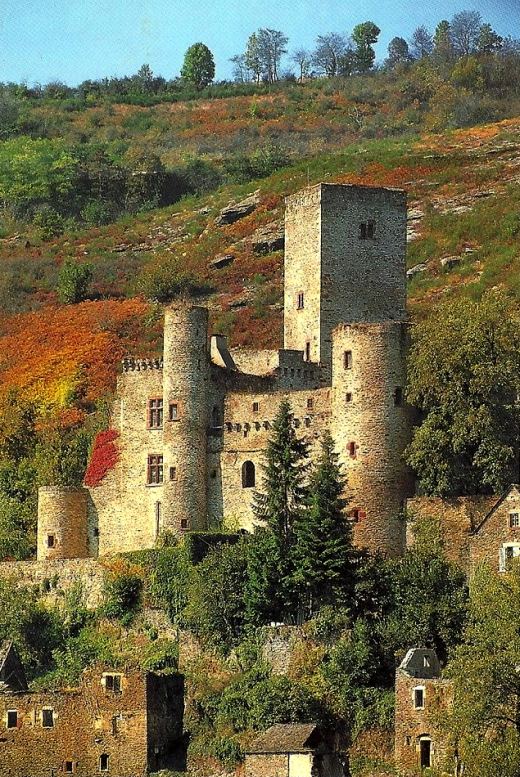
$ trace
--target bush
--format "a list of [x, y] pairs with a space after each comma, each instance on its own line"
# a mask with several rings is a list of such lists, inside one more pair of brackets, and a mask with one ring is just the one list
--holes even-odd
[[129, 624], [142, 605], [142, 599], [143, 581], [138, 571], [130, 565], [123, 563], [119, 569], [110, 573], [104, 587], [104, 598], [105, 602], [101, 612], [109, 618], [119, 619], [125, 626]]
[[183, 297], [195, 297], [208, 292], [211, 287], [198, 279], [190, 273], [180, 269], [180, 263], [167, 261], [144, 270], [138, 282], [138, 289], [146, 298], [155, 302], [164, 303]]
[[288, 165], [290, 160], [288, 156], [284, 150], [278, 146], [272, 144], [259, 149], [249, 156], [245, 155], [236, 156], [226, 160], [224, 164], [228, 176], [233, 182], [242, 183], [246, 183], [254, 179], [267, 177], [279, 169]]
[[44, 240], [49, 240], [62, 234], [64, 230], [65, 224], [64, 218], [55, 210], [50, 207], [38, 211], [33, 220], [34, 224], [38, 227], [40, 236]]
[[62, 264], [58, 277], [57, 293], [59, 299], [62, 304], [74, 304], [82, 301], [86, 298], [88, 290], [92, 277], [92, 268], [90, 264], [79, 264], [72, 260], [68, 259]]
[[217, 189], [221, 184], [223, 179], [219, 170], [212, 164], [200, 159], [195, 159], [189, 161], [184, 168], [178, 171], [178, 176], [185, 193], [200, 195]]
[[0, 559], [9, 559], [22, 560], [30, 557], [35, 552], [35, 523], [30, 504], [8, 496], [0, 492]]

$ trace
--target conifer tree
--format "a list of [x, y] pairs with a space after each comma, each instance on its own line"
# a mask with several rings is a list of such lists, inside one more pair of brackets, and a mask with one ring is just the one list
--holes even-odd
[[304, 509], [308, 497], [305, 483], [308, 453], [306, 442], [298, 438], [295, 431], [290, 403], [286, 399], [281, 404], [273, 425], [273, 431], [266, 449], [262, 492], [256, 493], [254, 500], [254, 512], [263, 527], [256, 532], [251, 545], [248, 567], [248, 580], [245, 597], [248, 623], [257, 624], [271, 620], [292, 620], [295, 602], [293, 594], [294, 588], [292, 562], [292, 551], [294, 543], [294, 527]]
[[293, 579], [300, 592], [300, 604], [310, 617], [325, 604], [334, 605], [345, 603], [352, 588], [353, 560], [350, 523], [346, 520], [344, 510], [346, 502], [342, 497], [344, 483], [333, 440], [329, 432], [325, 432], [322, 439], [320, 456], [310, 478], [308, 508], [301, 515], [295, 525], [295, 541], [293, 553]]

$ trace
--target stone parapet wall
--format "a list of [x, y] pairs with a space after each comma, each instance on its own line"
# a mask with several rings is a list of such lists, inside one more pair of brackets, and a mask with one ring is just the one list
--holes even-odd
[[38, 587], [43, 599], [50, 604], [58, 604], [63, 603], [65, 595], [74, 588], [80, 586], [83, 593], [85, 604], [88, 608], [93, 609], [101, 605], [105, 572], [103, 566], [94, 559], [70, 559], [59, 560], [0, 562], [0, 578], [14, 581], [21, 587], [34, 586]]

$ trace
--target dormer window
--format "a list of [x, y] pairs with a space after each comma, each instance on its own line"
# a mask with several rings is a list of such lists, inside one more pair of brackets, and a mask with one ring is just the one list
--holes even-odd
[[359, 225], [359, 238], [363, 240], [374, 239], [375, 235], [375, 230], [376, 226], [374, 221], [367, 221], [369, 222], [364, 222]]
[[304, 308], [304, 292], [302, 291], [297, 293], [297, 309], [300, 310]]
[[430, 658], [428, 656], [424, 656], [423, 659], [423, 667], [426, 668], [430, 668], [431, 666]]

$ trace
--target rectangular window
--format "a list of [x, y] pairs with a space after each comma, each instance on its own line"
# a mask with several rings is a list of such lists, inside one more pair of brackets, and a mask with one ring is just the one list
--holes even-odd
[[299, 292], [297, 296], [297, 309], [300, 310], [304, 308], [304, 292]]
[[181, 528], [183, 529], [187, 529], [188, 527], [188, 520], [186, 519], [181, 519]]
[[109, 758], [108, 754], [102, 754], [100, 755], [99, 764], [99, 770], [102, 772], [108, 772], [109, 770]]
[[309, 341], [307, 341], [305, 347], [305, 361], [308, 362], [310, 361], [310, 351], [311, 345]]
[[355, 442], [353, 441], [348, 443], [348, 452], [350, 457], [352, 458], [356, 458], [356, 451], [357, 447]]
[[147, 473], [147, 484], [159, 484], [163, 483], [163, 455], [152, 454], [148, 456]]
[[397, 386], [399, 387], [395, 387], [394, 392], [394, 405], [397, 406], [402, 406], [403, 400], [403, 391], [402, 387]]
[[108, 674], [104, 676], [105, 685], [105, 689], [114, 693], [121, 693], [121, 674]]
[[169, 420], [171, 421], [175, 421], [179, 419], [179, 406], [177, 402], [174, 402], [169, 404]]
[[509, 525], [511, 528], [515, 528], [520, 527], [520, 513], [516, 512], [511, 512], [509, 515]]
[[375, 236], [375, 226], [376, 226], [374, 221], [370, 221], [368, 222], [364, 222], [359, 225], [359, 238], [363, 240], [369, 239], [373, 239]]
[[65, 774], [66, 773], [70, 774], [74, 773], [74, 762], [70, 761], [66, 761], [64, 767]]
[[424, 709], [424, 699], [425, 697], [424, 688], [415, 688], [413, 693], [414, 707], [416, 709]]
[[348, 403], [352, 402], [352, 396], [353, 398], [352, 392], [347, 392], [345, 396], [345, 400], [347, 404]]
[[163, 426], [163, 398], [154, 398], [148, 400], [148, 429], [161, 429]]
[[307, 408], [308, 410], [312, 410], [314, 406], [314, 403], [313, 398], [307, 398]]
[[46, 708], [42, 710], [42, 727], [46, 728], [50, 728], [54, 727], [54, 713], [53, 709]]
[[348, 350], [349, 351], [345, 351], [343, 357], [344, 369], [351, 369], [352, 367], [352, 351]]
[[173, 466], [172, 465], [169, 469], [169, 477], [170, 481], [174, 481], [177, 480], [177, 467]]
[[55, 547], [55, 537], [53, 534], [49, 534], [48, 536], [47, 534], [47, 546], [48, 548], [52, 548]]
[[259, 402], [253, 402], [252, 409], [255, 413], [259, 412]]
[[16, 710], [7, 710], [7, 728], [12, 729], [17, 728], [18, 722], [18, 714]]

